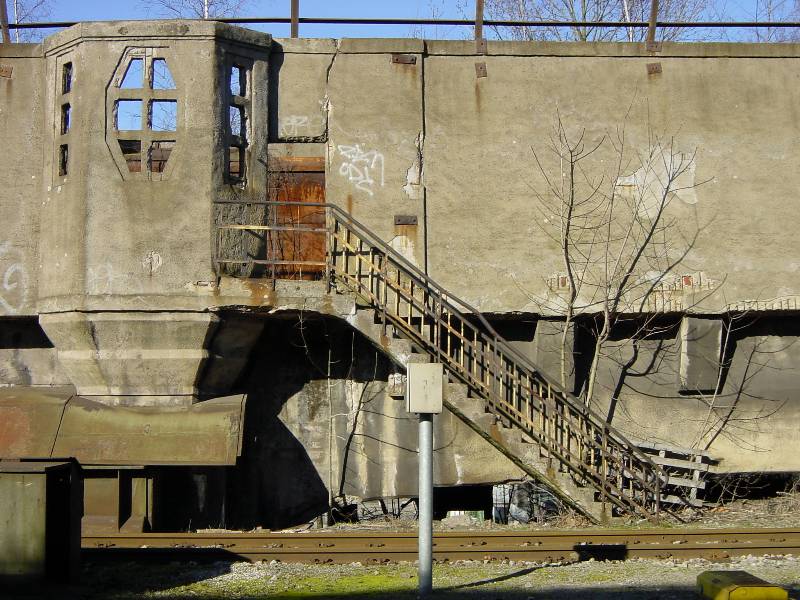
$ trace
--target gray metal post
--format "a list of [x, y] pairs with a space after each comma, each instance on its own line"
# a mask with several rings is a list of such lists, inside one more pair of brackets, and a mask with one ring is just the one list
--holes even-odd
[[650, 17], [648, 25], [648, 29], [646, 39], [646, 44], [648, 50], [654, 46], [655, 42], [657, 18], [658, 16], [659, 4], [658, 0], [652, 0], [651, 5]]
[[418, 493], [419, 497], [418, 536], [418, 574], [419, 594], [423, 597], [430, 595], [432, 591], [432, 560], [433, 512], [433, 413], [419, 413], [419, 484]]

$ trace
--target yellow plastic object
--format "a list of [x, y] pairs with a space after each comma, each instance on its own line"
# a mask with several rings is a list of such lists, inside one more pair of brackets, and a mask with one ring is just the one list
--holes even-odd
[[698, 592], [702, 597], [712, 600], [788, 600], [788, 592], [780, 587], [771, 584], [743, 571], [707, 571], [700, 574], [697, 579]]

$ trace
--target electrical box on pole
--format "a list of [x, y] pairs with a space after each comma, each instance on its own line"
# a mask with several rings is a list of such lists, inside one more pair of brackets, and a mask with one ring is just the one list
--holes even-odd
[[406, 404], [408, 412], [417, 413], [419, 417], [419, 476], [418, 499], [418, 588], [420, 597], [425, 598], [432, 593], [433, 484], [433, 415], [442, 412], [444, 384], [443, 366], [439, 363], [409, 363], [407, 367], [407, 383]]
[[440, 363], [409, 363], [407, 369], [407, 382], [406, 405], [407, 411], [411, 413], [420, 413], [438, 414], [442, 412], [443, 404], [443, 387], [444, 383], [443, 368]]

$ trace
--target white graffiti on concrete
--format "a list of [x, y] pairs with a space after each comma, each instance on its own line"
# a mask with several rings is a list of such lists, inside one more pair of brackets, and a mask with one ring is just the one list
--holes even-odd
[[354, 145], [338, 145], [338, 152], [343, 158], [338, 172], [355, 185], [356, 189], [366, 192], [371, 196], [373, 195], [373, 187], [376, 183], [383, 187], [385, 183], [384, 178], [384, 156], [376, 150], [365, 152], [358, 143]]
[[300, 135], [300, 130], [308, 127], [309, 123], [309, 117], [300, 115], [291, 115], [286, 118], [281, 120], [280, 129], [280, 137], [295, 137]]
[[27, 303], [29, 280], [27, 272], [22, 262], [22, 258], [19, 252], [11, 247], [10, 242], [2, 242], [0, 246], [0, 271], [2, 275], [0, 282], [0, 314], [6, 314], [11, 315], [20, 313]]
[[143, 294], [143, 285], [139, 278], [132, 274], [128, 273], [121, 273], [114, 268], [110, 262], [106, 262], [93, 267], [88, 267], [88, 275], [87, 292], [91, 295], [139, 295]]
[[143, 269], [151, 275], [160, 269], [163, 263], [163, 259], [159, 253], [154, 251], [149, 251], [142, 261]]

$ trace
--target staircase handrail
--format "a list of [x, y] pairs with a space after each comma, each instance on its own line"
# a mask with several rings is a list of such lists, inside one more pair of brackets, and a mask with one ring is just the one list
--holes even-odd
[[[358, 235], [382, 251], [394, 261], [426, 286], [437, 291], [443, 304], [451, 309], [455, 315], [464, 318], [463, 309], [474, 316], [494, 339], [495, 345], [518, 364], [555, 391], [569, 406], [591, 420], [595, 427], [599, 426], [619, 445], [649, 467], [662, 482], [666, 484], [666, 477], [659, 466], [602, 417], [557, 383], [552, 382], [531, 360], [520, 353], [498, 333], [477, 309], [467, 302], [449, 292], [363, 224], [338, 205], [331, 203], [319, 202], [265, 201], [231, 200], [216, 200], [214, 204], [243, 204], [277, 206], [294, 206], [313, 207], [324, 209], [337, 216], [341, 222], [355, 230]], [[331, 273], [325, 275], [330, 278]]]

